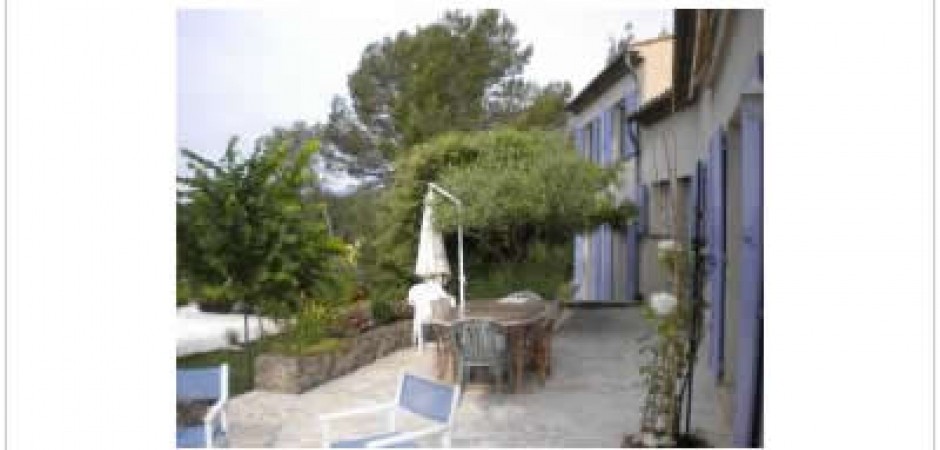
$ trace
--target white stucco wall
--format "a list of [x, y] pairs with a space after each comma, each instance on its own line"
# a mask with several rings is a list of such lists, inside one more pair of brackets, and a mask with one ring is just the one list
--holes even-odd
[[[669, 179], [666, 160], [676, 168], [676, 177], [690, 177], [697, 161], [707, 159], [708, 141], [719, 126], [728, 127], [735, 117], [742, 93], [749, 90], [757, 56], [763, 50], [763, 13], [759, 10], [742, 10], [733, 12], [729, 20], [713, 84], [703, 89], [695, 103], [653, 124], [640, 127], [640, 176], [642, 184], [648, 185]], [[655, 241], [662, 230], [653, 228], [653, 234], [642, 239], [641, 250], [641, 292], [647, 294], [662, 287], [664, 276], [656, 263], [656, 250]], [[729, 223], [727, 241], [729, 258], [738, 258], [737, 243], [731, 244], [735, 237]], [[731, 184], [731, 178], [738, 177], [740, 172], [731, 172], [731, 152], [729, 148], [728, 189], [740, 189], [740, 184]], [[730, 283], [737, 283], [737, 278], [726, 280], [728, 301], [737, 301], [737, 293], [730, 290]], [[650, 216], [655, 215], [662, 204], [657, 202], [651, 191], [650, 200]], [[728, 208], [739, 207], [739, 203], [733, 203], [729, 193]], [[739, 264], [736, 259], [729, 259], [728, 265]], [[684, 208], [681, 213], [688, 214]]]
[[685, 108], [654, 124], [641, 127], [641, 177], [644, 183], [667, 179], [668, 175], [664, 166], [668, 154], [675, 152], [675, 156], [669, 159], [676, 161], [678, 176], [690, 176], [696, 161], [706, 156], [708, 140], [719, 126], [726, 126], [737, 108], [741, 94], [747, 87], [753, 72], [756, 58], [763, 48], [763, 15], [761, 10], [742, 10], [732, 14], [726, 32], [723, 49], [719, 56], [718, 68], [713, 85], [702, 90], [696, 103]]

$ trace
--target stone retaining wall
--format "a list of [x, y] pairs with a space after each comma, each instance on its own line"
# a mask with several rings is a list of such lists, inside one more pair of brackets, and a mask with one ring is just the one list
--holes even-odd
[[412, 320], [405, 320], [370, 330], [352, 339], [341, 349], [310, 356], [293, 356], [274, 354], [261, 354], [255, 360], [255, 389], [298, 394], [332, 379], [344, 375], [394, 351], [410, 346], [412, 342]]

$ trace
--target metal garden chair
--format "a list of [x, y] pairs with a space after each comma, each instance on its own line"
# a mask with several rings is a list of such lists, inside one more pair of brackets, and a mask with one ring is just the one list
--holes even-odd
[[[393, 402], [341, 412], [320, 415], [322, 446], [332, 448], [415, 448], [417, 439], [428, 436], [440, 435], [440, 447], [451, 447], [451, 431], [453, 426], [459, 395], [459, 387], [442, 383], [404, 372], [401, 377], [396, 398]], [[330, 423], [338, 419], [346, 418], [386, 412], [387, 428], [385, 432], [361, 437], [335, 440], [331, 436]], [[398, 429], [396, 421], [396, 413], [406, 411], [429, 420], [432, 425], [412, 431], [403, 431]]]
[[485, 319], [464, 319], [454, 323], [452, 331], [452, 339], [455, 349], [456, 380], [462, 388], [465, 384], [466, 369], [477, 367], [486, 367], [490, 369], [490, 373], [495, 375], [499, 384], [503, 384], [504, 377], [508, 374], [509, 361], [507, 349], [507, 342], [505, 332], [496, 322]]
[[177, 448], [211, 448], [227, 445], [227, 425], [226, 414], [224, 409], [229, 396], [228, 381], [228, 364], [223, 364], [217, 367], [190, 369], [177, 369], [176, 380], [177, 403], [185, 402], [206, 401], [213, 402], [203, 418], [203, 424], [196, 426], [177, 426], [176, 437]]

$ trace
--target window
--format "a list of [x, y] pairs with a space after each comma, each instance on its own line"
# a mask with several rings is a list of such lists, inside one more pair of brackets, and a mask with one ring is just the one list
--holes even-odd
[[685, 176], [678, 179], [679, 191], [674, 193], [670, 182], [666, 181], [655, 183], [650, 187], [650, 194], [648, 216], [650, 226], [649, 233], [664, 238], [667, 236], [676, 237], [682, 240], [686, 238], [688, 231], [687, 222], [690, 210], [691, 190], [691, 177]]

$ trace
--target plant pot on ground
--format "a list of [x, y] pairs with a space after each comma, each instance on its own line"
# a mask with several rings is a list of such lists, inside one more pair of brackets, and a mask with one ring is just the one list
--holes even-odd
[[706, 440], [694, 434], [686, 434], [684, 433], [679, 435], [674, 445], [669, 446], [659, 445], [648, 439], [644, 440], [640, 434], [631, 434], [625, 435], [620, 448], [713, 448], [713, 445], [709, 444]]

